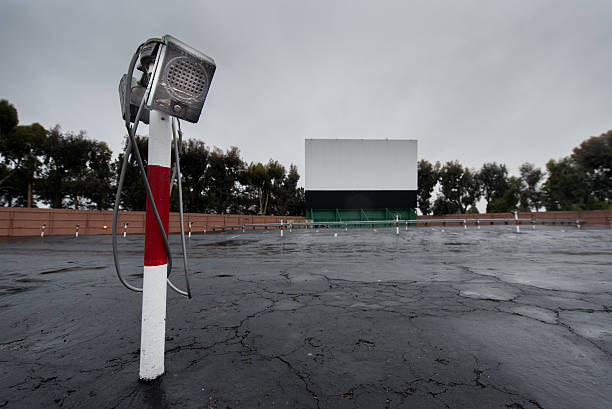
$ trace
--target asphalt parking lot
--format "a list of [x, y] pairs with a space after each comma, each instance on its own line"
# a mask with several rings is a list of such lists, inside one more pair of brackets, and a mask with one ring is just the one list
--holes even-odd
[[[392, 228], [295, 230], [281, 238], [278, 231], [236, 232], [194, 235], [189, 242], [189, 263], [194, 299], [188, 300], [168, 291], [165, 376], [150, 384], [138, 383], [141, 296], [122, 287], [115, 275], [109, 236], [97, 236], [3, 239], [0, 243], [0, 408], [78, 407], [121, 408], [434, 408], [612, 408], [612, 229], [541, 226], [515, 234], [513, 226], [486, 226], [481, 229], [456, 227], [425, 227], [401, 229], [399, 237]], [[143, 236], [119, 238], [122, 263], [129, 279], [139, 285], [142, 262]], [[173, 278], [183, 288], [181, 257], [176, 257]], [[172, 236], [174, 253], [179, 256], [179, 236]]]

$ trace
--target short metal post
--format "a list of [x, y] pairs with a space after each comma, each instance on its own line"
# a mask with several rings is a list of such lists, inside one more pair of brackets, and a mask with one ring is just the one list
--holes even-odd
[[283, 237], [283, 219], [280, 219], [280, 236]]
[[192, 231], [192, 227], [193, 221], [188, 221], [188, 238], [191, 238]]
[[206, 234], [207, 229], [205, 228], [208, 226], [204, 225], [203, 226], [203, 234]]
[[124, 222], [124, 224], [123, 237], [125, 238], [127, 234], [127, 230], [128, 222]]
[[[41, 229], [41, 238], [44, 238], [46, 226], [46, 224], [42, 224]], [[612, 228], [612, 225], [611, 226]]]
[[480, 228], [480, 224], [479, 219], [476, 219], [477, 227], [478, 230], [480, 230], [481, 226]]
[[396, 215], [396, 235], [399, 235], [399, 215]]
[[405, 222], [405, 231], [408, 231], [408, 219], [406, 219]]
[[514, 211], [515, 224], [516, 228], [516, 233], [520, 233], [519, 221], [518, 216], [518, 211]]
[[463, 222], [464, 230], [468, 230], [467, 229], [466, 219], [463, 219]]
[[576, 225], [577, 229], [580, 229], [581, 228], [580, 221], [579, 219], [576, 219]]
[[79, 226], [81, 225], [77, 224], [76, 223], [75, 230], [75, 237], [78, 238], [79, 236]]
[[531, 220], [532, 226], [532, 230], [535, 230], [535, 219], [532, 218]]
[[245, 226], [243, 223], [242, 228], [242, 233], [246, 232], [245, 231]]

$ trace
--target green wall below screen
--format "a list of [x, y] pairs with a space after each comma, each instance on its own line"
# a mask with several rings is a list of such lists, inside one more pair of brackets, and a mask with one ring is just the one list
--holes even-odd
[[394, 221], [398, 214], [400, 220], [416, 220], [416, 213], [415, 209], [406, 209], [307, 209], [306, 214], [306, 218], [318, 222], [330, 222], [353, 221], [378, 221], [385, 220]]

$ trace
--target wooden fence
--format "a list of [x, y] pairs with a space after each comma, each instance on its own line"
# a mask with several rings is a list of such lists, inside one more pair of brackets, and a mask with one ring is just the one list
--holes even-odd
[[[45, 227], [45, 235], [71, 235], [75, 233], [76, 224], [79, 224], [79, 234], [111, 234], [112, 211], [60, 209], [16, 208], [0, 207], [0, 237], [27, 236], [40, 236], [43, 223]], [[188, 228], [187, 223], [192, 220], [192, 229], [194, 233], [202, 232], [205, 228], [209, 231], [211, 226], [253, 224], [279, 223], [281, 218], [287, 223], [305, 221], [305, 217], [297, 216], [281, 217], [275, 216], [243, 215], [224, 215], [193, 213], [185, 213], [184, 217], [186, 233]], [[585, 221], [587, 225], [603, 225], [610, 226], [612, 222], [612, 210], [594, 210], [590, 211], [519, 212], [519, 219], [579, 219]], [[128, 223], [127, 234], [144, 234], [145, 218], [145, 212], [132, 212], [120, 211], [118, 221], [118, 233], [122, 234], [124, 223]], [[498, 218], [510, 218], [514, 216], [510, 213], [489, 213], [487, 214], [471, 214], [467, 215], [457, 214], [441, 216], [419, 216], [419, 219], [444, 218], [450, 219], [473, 218], [491, 219]], [[170, 213], [170, 233], [178, 233], [180, 230], [178, 213]]]
[[[79, 235], [96, 234], [111, 234], [112, 216], [112, 211], [59, 209], [21, 208], [0, 207], [0, 237], [27, 236], [40, 236], [43, 223], [45, 227], [45, 235], [70, 235], [75, 234], [76, 225], [79, 224]], [[190, 213], [184, 213], [185, 232], [189, 231], [186, 223], [193, 221], [192, 228], [193, 233], [203, 232], [205, 226], [210, 231], [210, 226], [240, 224], [279, 223], [281, 218], [288, 222], [304, 221], [304, 217], [296, 216], [281, 217], [273, 216], [247, 215], [225, 215]], [[123, 234], [124, 222], [128, 223], [127, 230], [128, 234], [144, 234], [145, 218], [145, 211], [135, 212], [120, 211], [118, 219], [118, 233]], [[176, 233], [180, 232], [179, 213], [170, 213], [169, 233]]]
[[[604, 225], [609, 226], [612, 222], [612, 210], [587, 210], [583, 211], [556, 211], [534, 212], [518, 212], [519, 219], [536, 219], [548, 219], [581, 220], [587, 225]], [[465, 214], [453, 214], [441, 216], [419, 216], [418, 219], [424, 220], [433, 219], [460, 219], [464, 218], [468, 219], [506, 219], [515, 217], [513, 213], [506, 212], [506, 213]], [[459, 225], [463, 223], [449, 223], [449, 225], [455, 224]], [[431, 223], [434, 224], [441, 224], [441, 222]], [[551, 222], [550, 225], [556, 222]]]

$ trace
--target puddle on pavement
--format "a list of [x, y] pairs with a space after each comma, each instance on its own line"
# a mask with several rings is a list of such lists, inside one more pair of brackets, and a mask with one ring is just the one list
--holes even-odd
[[24, 292], [25, 292], [39, 287], [34, 286], [30, 287], [16, 287], [4, 286], [0, 286], [0, 291], [10, 294], [16, 294]]
[[14, 280], [15, 282], [24, 283], [42, 283], [48, 281], [48, 280], [32, 278], [20, 278], [22, 279], [18, 279]]
[[468, 284], [455, 286], [460, 290], [459, 295], [464, 297], [477, 299], [497, 301], [508, 301], [514, 299], [519, 294], [519, 290], [504, 286], [492, 284], [480, 284], [476, 283], [474, 284]]
[[223, 247], [240, 246], [257, 242], [257, 240], [251, 240], [242, 239], [238, 240], [227, 240], [216, 242], [198, 244], [196, 247], [212, 247], [214, 246]]

